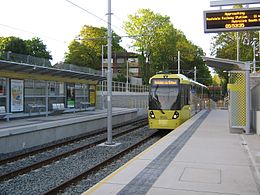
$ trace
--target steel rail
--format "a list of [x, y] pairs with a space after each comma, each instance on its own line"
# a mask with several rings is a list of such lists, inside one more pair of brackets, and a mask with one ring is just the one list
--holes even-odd
[[[92, 143], [85, 144], [82, 146], [77, 147], [69, 151], [67, 151], [53, 157], [48, 158], [44, 160], [37, 162], [25, 167], [23, 167], [14, 171], [4, 174], [0, 176], [0, 181], [4, 181], [29, 172], [36, 169], [40, 168], [46, 165], [59, 160], [63, 158], [65, 158], [81, 151], [95, 146], [106, 141], [106, 137], [104, 133], [103, 137]], [[142, 119], [144, 120], [141, 123], [139, 119], [139, 125], [135, 125], [135, 124], [128, 128], [128, 129], [118, 133], [116, 133], [112, 136], [117, 137], [124, 135], [137, 129], [143, 126], [147, 125], [147, 120]], [[128, 125], [130, 124], [125, 124]]]
[[155, 136], [158, 132], [154, 132], [154, 133], [150, 135], [145, 137], [144, 139], [129, 147], [125, 149], [97, 164], [83, 172], [73, 177], [53, 188], [43, 193], [43, 195], [47, 195], [56, 194], [62, 191], [66, 188], [73, 184], [74, 184], [91, 174], [99, 170], [103, 167], [115, 161], [121, 157], [125, 154], [129, 153], [132, 150], [136, 148], [149, 140]]
[[[99, 134], [103, 132], [106, 132], [106, 126], [105, 128], [99, 129], [92, 132], [82, 134], [80, 137], [69, 139], [71, 140], [64, 140], [58, 143], [45, 147], [41, 148], [37, 148], [33, 150], [24, 152], [20, 154], [13, 156], [8, 157], [0, 160], [0, 166], [7, 163], [16, 161], [24, 158], [30, 156], [47, 151], [52, 150], [59, 147], [66, 145], [68, 145], [74, 142], [78, 142], [79, 141]], [[115, 128], [119, 128], [125, 126], [130, 123], [137, 123], [142, 120], [146, 120], [145, 119], [144, 117], [143, 119], [133, 120], [122, 123], [121, 124], [113, 125], [113, 129]]]

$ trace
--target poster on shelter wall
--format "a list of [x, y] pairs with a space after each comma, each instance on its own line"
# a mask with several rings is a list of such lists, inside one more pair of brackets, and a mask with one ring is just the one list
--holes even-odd
[[6, 95], [5, 94], [5, 84], [6, 86], [5, 78], [1, 78], [0, 76], [0, 96]]
[[24, 105], [24, 96], [23, 92], [24, 90], [24, 81], [22, 80], [18, 80], [12, 79], [11, 82], [11, 112], [18, 112], [23, 111]]
[[90, 85], [90, 104], [91, 106], [95, 106], [96, 100], [96, 89], [95, 85]]
[[2, 86], [0, 82], [0, 96], [3, 96], [4, 94], [4, 89], [3, 84]]

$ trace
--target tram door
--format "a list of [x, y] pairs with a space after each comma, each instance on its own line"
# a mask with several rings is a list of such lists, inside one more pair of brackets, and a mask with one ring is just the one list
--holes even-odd
[[75, 108], [75, 84], [69, 84], [71, 83], [67, 84], [67, 92], [66, 96], [67, 102], [67, 107], [70, 108]]

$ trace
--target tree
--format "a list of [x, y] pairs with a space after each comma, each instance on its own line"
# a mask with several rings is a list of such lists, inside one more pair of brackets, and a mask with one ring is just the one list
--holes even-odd
[[0, 52], [7, 52], [9, 51], [20, 54], [24, 54], [27, 55], [27, 47], [25, 41], [17, 37], [11, 36], [9, 37], [0, 37]]
[[51, 56], [49, 51], [47, 51], [46, 47], [40, 39], [40, 38], [35, 37], [30, 40], [24, 40], [17, 37], [9, 36], [11, 37], [0, 37], [0, 51], [1, 53], [10, 51], [14, 53], [28, 55], [41, 58], [52, 59], [52, 56]]
[[26, 40], [25, 42], [27, 49], [27, 55], [30, 55], [36, 57], [48, 59], [52, 59], [52, 56], [51, 56], [49, 51], [47, 51], [47, 48], [45, 44], [43, 44], [42, 40], [39, 39], [41, 38], [35, 37], [30, 40]]
[[136, 37], [133, 41], [134, 45], [141, 54], [140, 58], [142, 63], [141, 69], [145, 83], [148, 83], [148, 79], [154, 74], [158, 71], [163, 70], [173, 69], [177, 69], [177, 55], [178, 51], [181, 51], [182, 57], [182, 69], [192, 72], [195, 66], [197, 66], [199, 75], [200, 73], [202, 78], [206, 78], [207, 82], [211, 82], [211, 77], [208, 70], [203, 61], [201, 57], [204, 55], [202, 49], [191, 43], [180, 30], [175, 29], [171, 23], [169, 17], [160, 15], [153, 12], [149, 9], [140, 9], [134, 14], [128, 16], [128, 20], [124, 24], [124, 28], [128, 35]]
[[[133, 43], [134, 45], [141, 54], [143, 59], [142, 64], [142, 75], [147, 83], [149, 77], [152, 75], [164, 65], [169, 66], [166, 64], [159, 63], [157, 62], [166, 57], [169, 57], [167, 60], [173, 61], [173, 56], [171, 58], [167, 55], [163, 56], [157, 56], [160, 52], [159, 49], [165, 52], [172, 52], [167, 50], [167, 46], [171, 42], [176, 42], [175, 37], [171, 35], [174, 30], [170, 22], [170, 18], [166, 16], [162, 16], [158, 14], [153, 13], [150, 9], [139, 9], [136, 14], [127, 16], [129, 20], [124, 23], [124, 28], [128, 35], [136, 37]], [[153, 67], [146, 62], [153, 63]]]
[[[100, 69], [101, 64], [102, 46], [103, 45], [107, 45], [107, 29], [102, 27], [101, 28], [85, 25], [84, 25], [76, 39], [71, 42], [68, 48], [69, 48], [69, 52], [65, 54], [65, 63], [69, 63], [81, 66], [85, 66], [90, 67], [96, 69]], [[125, 52], [125, 51], [119, 44], [121, 40], [119, 36], [114, 33], [113, 32], [112, 46], [113, 52]]]
[[215, 86], [220, 86], [221, 84], [221, 80], [219, 76], [217, 75], [219, 74], [214, 74], [213, 79], [212, 77], [213, 83], [211, 83]]

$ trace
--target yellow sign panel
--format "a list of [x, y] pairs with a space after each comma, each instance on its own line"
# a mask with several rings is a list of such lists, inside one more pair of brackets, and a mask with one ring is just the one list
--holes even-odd
[[254, 8], [250, 9], [248, 8], [246, 9], [236, 9], [209, 11], [204, 11], [204, 30], [206, 33], [209, 32], [217, 32], [230, 31], [251, 30], [256, 30], [260, 29], [260, 8]]

